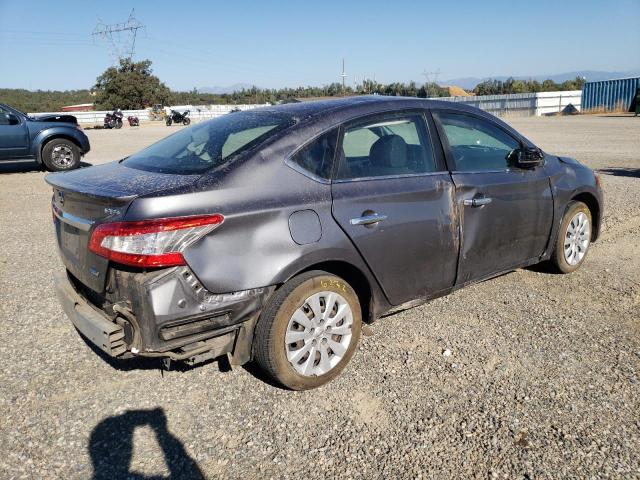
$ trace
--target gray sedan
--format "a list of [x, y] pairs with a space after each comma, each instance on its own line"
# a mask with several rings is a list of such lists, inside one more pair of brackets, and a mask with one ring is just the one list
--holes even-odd
[[53, 190], [52, 205], [59, 249], [66, 269], [55, 278], [59, 299], [78, 332], [108, 355], [124, 359], [140, 355], [193, 364], [226, 354], [234, 365], [254, 361], [277, 382], [291, 389], [315, 388], [337, 376], [355, 353], [363, 322], [415, 305], [516, 268], [547, 261], [557, 272], [570, 273], [584, 262], [590, 243], [598, 238], [604, 200], [597, 175], [575, 160], [546, 153], [499, 119], [473, 108], [448, 102], [374, 96], [271, 107], [234, 113], [184, 129], [121, 161], [46, 177]]

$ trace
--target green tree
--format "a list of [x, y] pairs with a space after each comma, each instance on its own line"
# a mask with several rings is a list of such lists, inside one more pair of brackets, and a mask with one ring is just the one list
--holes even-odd
[[138, 109], [145, 108], [158, 103], [165, 105], [171, 103], [171, 92], [157, 76], [152, 75], [151, 60], [143, 60], [139, 62], [134, 62], [130, 59], [121, 59], [118, 66], [109, 68], [97, 78], [94, 88], [96, 95], [96, 108], [108, 110], [117, 108], [124, 109]]

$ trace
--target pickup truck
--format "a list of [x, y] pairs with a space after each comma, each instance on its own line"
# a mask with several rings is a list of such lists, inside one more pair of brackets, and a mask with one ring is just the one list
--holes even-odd
[[81, 157], [90, 150], [90, 144], [88, 139], [77, 122], [76, 116], [68, 115], [44, 115], [36, 117], [32, 117], [5, 104], [0, 103], [0, 161], [7, 160], [32, 159], [43, 165], [50, 171], [66, 171], [74, 169], [80, 165]]

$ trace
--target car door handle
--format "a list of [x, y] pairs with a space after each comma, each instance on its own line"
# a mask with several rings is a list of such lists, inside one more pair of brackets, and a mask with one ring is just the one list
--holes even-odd
[[487, 197], [481, 197], [483, 198], [464, 199], [463, 201], [463, 205], [465, 206], [478, 207], [486, 205], [492, 202], [492, 199]]
[[365, 215], [360, 217], [354, 218], [350, 220], [351, 225], [362, 225], [366, 226], [369, 225], [376, 224], [387, 219], [387, 215], [378, 214], [374, 212], [373, 214]]

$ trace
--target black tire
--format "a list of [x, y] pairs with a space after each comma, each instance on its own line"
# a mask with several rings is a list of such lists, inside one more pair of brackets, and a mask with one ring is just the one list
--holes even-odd
[[188, 118], [184, 118], [182, 123], [186, 126], [187, 125], [189, 125], [191, 121], [190, 118], [186, 117]]
[[166, 124], [167, 126], [171, 126], [172, 122], [171, 118], [167, 118], [166, 120]]
[[[362, 315], [358, 296], [350, 285], [341, 278], [323, 271], [310, 271], [293, 278], [276, 291], [263, 310], [256, 327], [253, 346], [254, 350], [254, 358], [257, 365], [275, 381], [285, 387], [294, 390], [304, 390], [316, 388], [328, 382], [340, 374], [356, 351], [362, 327]], [[336, 365], [323, 374], [310, 376], [302, 375], [296, 371], [287, 358], [287, 350], [291, 345], [285, 346], [285, 337], [292, 315], [300, 308], [305, 308], [307, 299], [319, 292], [338, 293], [348, 305], [352, 313], [351, 338], [345, 352]], [[316, 354], [315, 347], [311, 347], [314, 357], [313, 364], [319, 364], [320, 354], [319, 347]], [[323, 333], [335, 340], [343, 337], [325, 333], [328, 329]], [[323, 339], [314, 340], [319, 343], [328, 341]], [[329, 349], [331, 355], [336, 355]], [[305, 348], [308, 341], [304, 341]], [[311, 358], [309, 353], [306, 358]]]
[[46, 168], [51, 171], [65, 171], [72, 170], [79, 167], [81, 160], [81, 154], [79, 149], [76, 144], [69, 140], [61, 138], [56, 138], [47, 142], [44, 146], [41, 152], [41, 159]]
[[115, 124], [115, 128], [118, 129], [122, 128], [123, 124], [122, 120], [118, 119]]
[[[550, 261], [551, 266], [559, 273], [567, 274], [573, 272], [581, 266], [586, 258], [590, 245], [593, 226], [591, 213], [588, 207], [584, 203], [576, 201], [572, 201], [567, 206], [559, 228], [555, 245]], [[565, 241], [569, 241], [570, 235], [568, 231], [570, 223], [579, 213], [583, 213], [586, 217], [588, 221], [589, 234], [587, 235], [588, 241], [581, 258], [575, 263], [569, 263], [565, 255]]]

